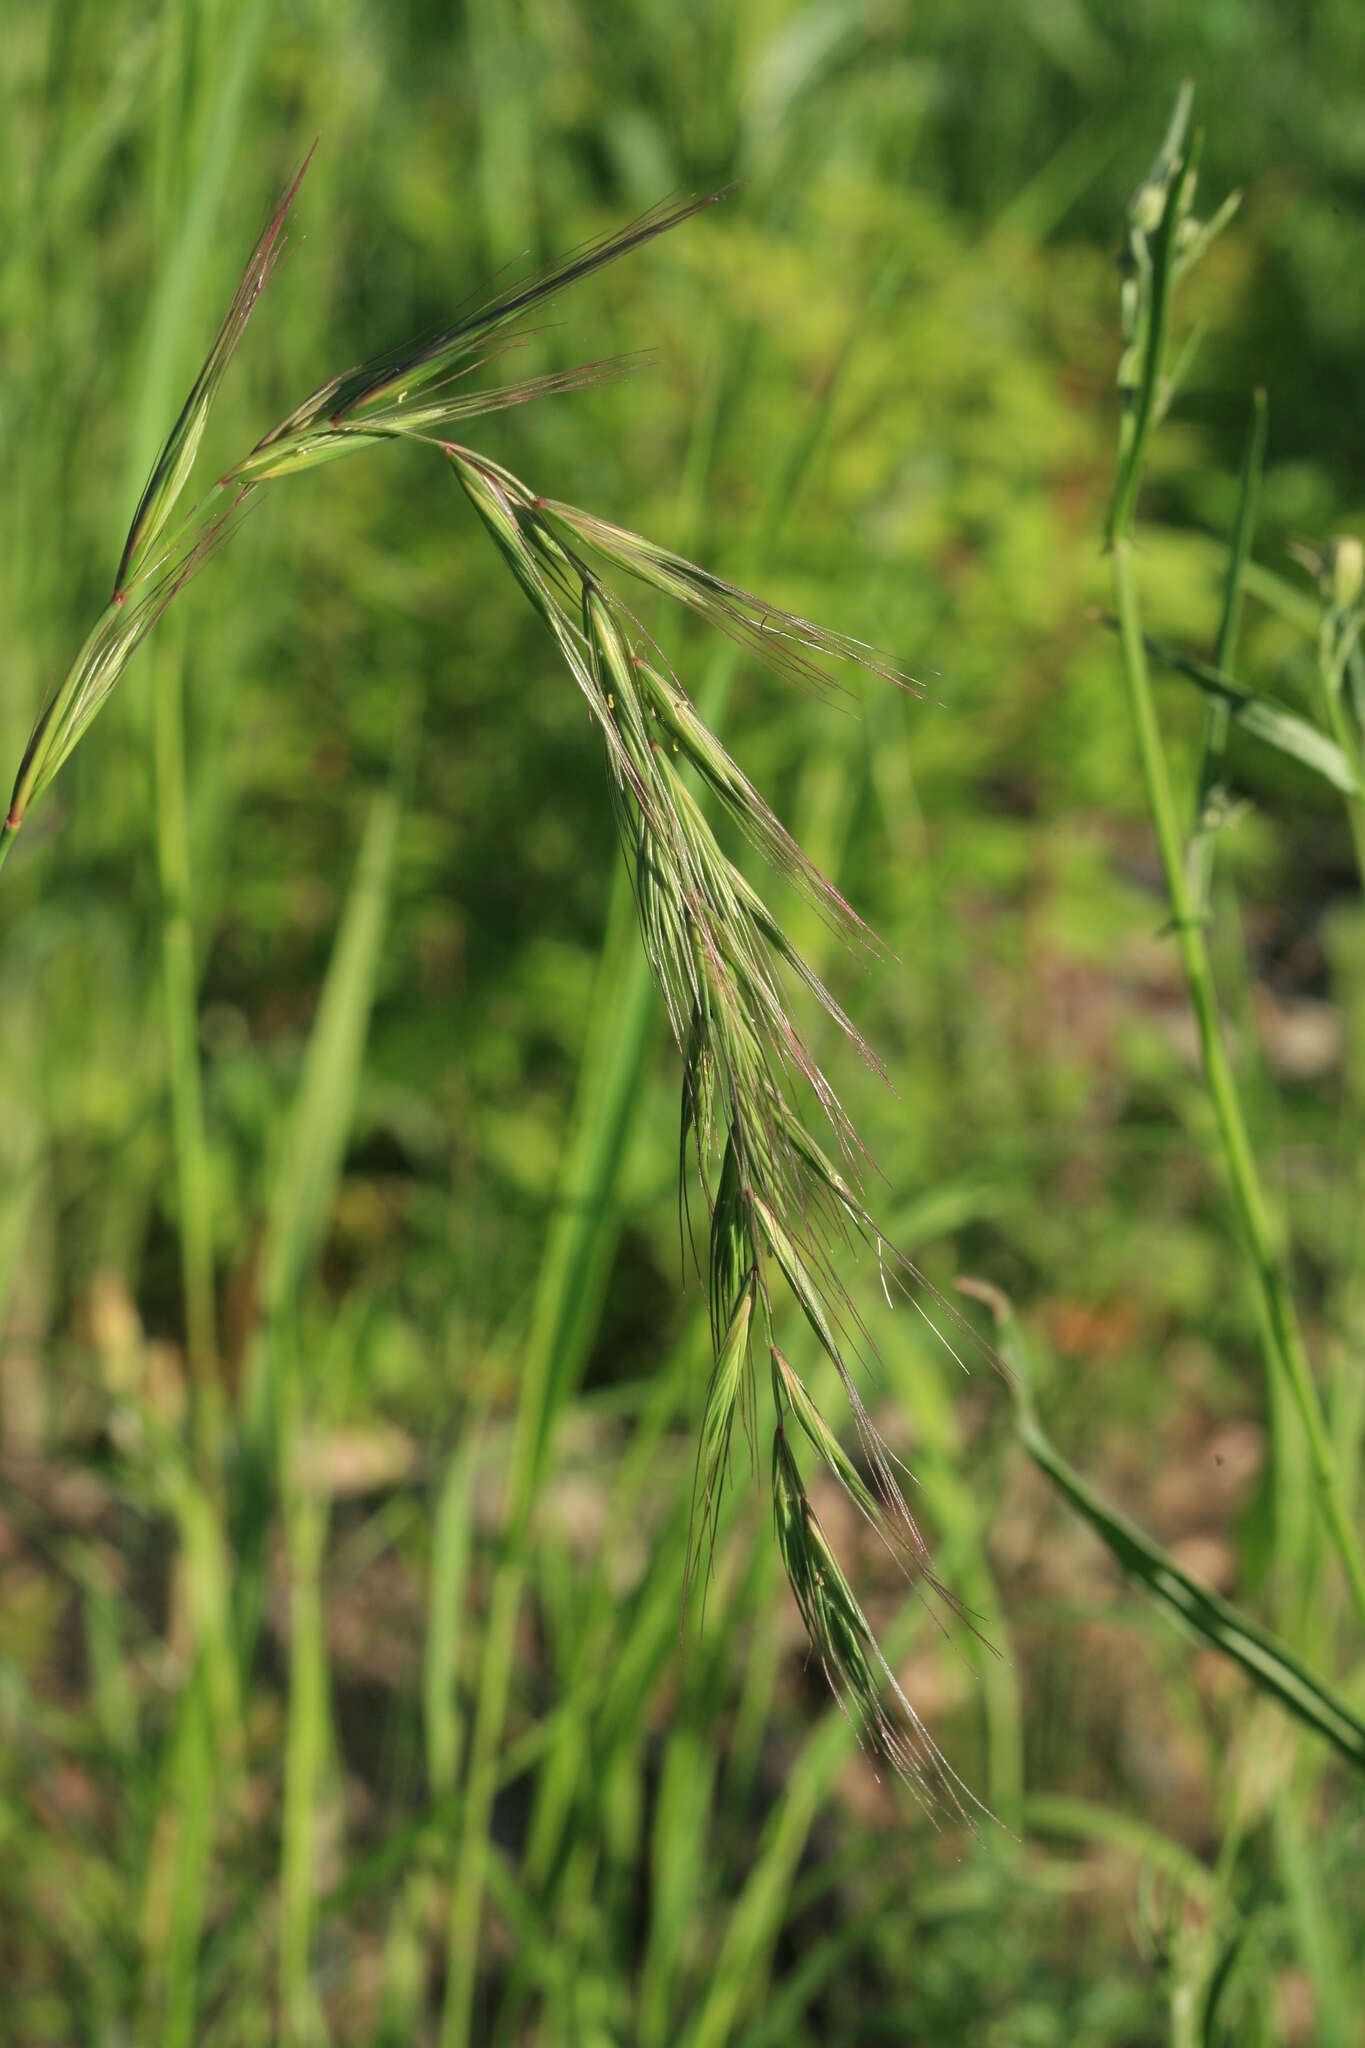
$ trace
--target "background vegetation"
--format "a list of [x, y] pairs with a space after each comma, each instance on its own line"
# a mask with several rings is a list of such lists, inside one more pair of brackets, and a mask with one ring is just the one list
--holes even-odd
[[[681, 1280], [675, 1199], [678, 1063], [641, 961], [596, 743], [574, 690], [442, 465], [397, 447], [278, 487], [160, 629], [17, 847], [0, 892], [0, 2038], [21, 2042], [1068, 2043], [1357, 2041], [1365, 1998], [1365, 1799], [1348, 1767], [1155, 1605], [1036, 1469], [1002, 1383], [959, 1367], [860, 1273], [883, 1364], [868, 1404], [912, 1469], [943, 1568], [1001, 1655], [941, 1638], [837, 1501], [819, 1497], [911, 1696], [957, 1767], [1014, 1832], [934, 1833], [855, 1745], [806, 1655], [772, 1540], [768, 1489], [738, 1473], [703, 1630], [678, 1628], [689, 1491], [709, 1359], [704, 1301]], [[1121, 688], [1100, 541], [1114, 461], [1119, 223], [1188, 71], [1206, 134], [1200, 193], [1247, 195], [1187, 293], [1208, 330], [1180, 406], [1154, 442], [1137, 565], [1151, 632], [1209, 654], [1252, 386], [1268, 389], [1269, 437], [1239, 674], [1311, 704], [1319, 600], [1287, 549], [1361, 529], [1365, 17], [1351, 2], [1107, 6], [566, 0], [56, 5], [10, 10], [0, 113], [0, 762], [16, 763], [35, 711], [103, 603], [136, 497], [275, 194], [319, 131], [294, 241], [214, 411], [207, 474], [335, 369], [438, 320], [511, 257], [554, 255], [669, 193], [745, 180], [735, 198], [563, 299], [539, 367], [647, 346], [657, 359], [635, 378], [479, 424], [475, 442], [529, 478], [905, 658], [931, 685], [920, 706], [869, 683], [857, 718], [805, 701], [684, 634], [671, 641], [736, 755], [898, 958], [863, 972], [792, 918], [893, 1073], [895, 1094], [827, 1048], [882, 1173], [886, 1222], [941, 1284], [967, 1271], [1016, 1303], [1039, 1413], [1071, 1464], [1193, 1574], [1283, 1631], [1359, 1703], [1363, 1673], [1341, 1581], [1296, 1507], [1292, 1432], [1268, 1402], [1252, 1287], [1220, 1166]], [[1365, 925], [1347, 810], [1325, 785], [1234, 731], [1230, 774], [1247, 806], [1220, 837], [1210, 940], [1258, 1158], [1294, 1242], [1293, 1281], [1348, 1489], [1361, 1468]], [[1204, 710], [1186, 683], [1158, 683], [1186, 810]]]

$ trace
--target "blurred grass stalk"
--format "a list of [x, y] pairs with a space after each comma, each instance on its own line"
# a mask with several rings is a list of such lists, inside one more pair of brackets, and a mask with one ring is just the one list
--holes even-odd
[[179, 1201], [179, 1235], [193, 1436], [204, 1483], [216, 1486], [219, 1474], [223, 1395], [218, 1376], [212, 1233], [211, 1179], [198, 1047], [198, 985], [191, 904], [191, 875], [183, 725], [183, 633], [174, 632], [159, 650], [153, 673], [154, 762], [157, 860], [162, 897], [162, 977]]
[[[1136, 733], [1144, 781], [1170, 900], [1171, 918], [1196, 1019], [1207, 1090], [1224, 1152], [1232, 1193], [1256, 1278], [1266, 1359], [1272, 1385], [1288, 1392], [1302, 1422], [1313, 1470], [1317, 1503], [1346, 1573], [1357, 1614], [1365, 1625], [1365, 1558], [1345, 1504], [1341, 1481], [1286, 1275], [1279, 1228], [1273, 1223], [1223, 1035], [1196, 876], [1191, 873], [1151, 686], [1133, 563], [1135, 514], [1148, 438], [1169, 405], [1180, 365], [1165, 368], [1171, 298], [1176, 278], [1196, 260], [1228, 215], [1227, 207], [1201, 228], [1192, 213], [1198, 147], [1187, 140], [1193, 88], [1182, 88], [1163, 148], [1129, 207], [1129, 244], [1134, 268], [1124, 282], [1124, 352], [1119, 372], [1123, 403], [1117, 474], [1107, 530], [1124, 678]], [[1250, 515], [1240, 517], [1232, 567], [1250, 539]], [[1234, 583], [1233, 602], [1225, 604], [1223, 636], [1231, 647], [1236, 611]], [[1255, 462], [1249, 461], [1243, 476], [1243, 507], [1254, 489]]]
[[[154, 651], [151, 736], [155, 854], [161, 899], [161, 988], [173, 1130], [185, 1344], [194, 1474], [180, 1479], [182, 1555], [196, 1617], [192, 1672], [178, 1708], [158, 1821], [165, 1850], [151, 1865], [144, 1940], [144, 2024], [171, 2048], [183, 2048], [197, 2037], [201, 1953], [219, 1814], [241, 1769], [239, 1676], [234, 1657], [224, 1509], [224, 1393], [219, 1374], [213, 1257], [211, 1178], [199, 1055], [198, 1002], [184, 718], [185, 633], [179, 618]], [[136, 489], [156, 448], [166, 388], [177, 374], [198, 312], [196, 287], [213, 239], [206, 229], [228, 184], [266, 23], [264, 0], [251, 0], [233, 15], [201, 25], [203, 70], [195, 77], [196, 35], [169, 11], [163, 21], [162, 59], [166, 82], [159, 137], [156, 212], [170, 246], [152, 302], [133, 412], [130, 482]], [[195, 160], [191, 139], [204, 136]]]

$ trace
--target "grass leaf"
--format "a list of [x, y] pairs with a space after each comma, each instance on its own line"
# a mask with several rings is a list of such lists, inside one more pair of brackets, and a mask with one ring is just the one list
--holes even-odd
[[1286, 1644], [1189, 1573], [1128, 1517], [1108, 1503], [1065, 1460], [1043, 1430], [1033, 1406], [1020, 1337], [1009, 1305], [997, 1291], [973, 1284], [974, 1290], [990, 1305], [998, 1320], [1001, 1350], [1013, 1369], [1018, 1436], [1036, 1465], [1080, 1517], [1088, 1523], [1120, 1565], [1193, 1634], [1241, 1668], [1254, 1685], [1327, 1742], [1355, 1767], [1365, 1772], [1365, 1721], [1352, 1704]]

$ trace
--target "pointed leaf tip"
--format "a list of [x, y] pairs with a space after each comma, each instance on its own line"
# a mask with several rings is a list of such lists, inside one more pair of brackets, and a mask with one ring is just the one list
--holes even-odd
[[288, 215], [317, 147], [316, 138], [294, 177], [274, 209], [253, 250], [215, 340], [151, 472], [128, 533], [114, 583], [116, 602], [143, 569], [192, 471], [214, 398], [258, 299], [276, 268], [284, 246], [284, 231]]

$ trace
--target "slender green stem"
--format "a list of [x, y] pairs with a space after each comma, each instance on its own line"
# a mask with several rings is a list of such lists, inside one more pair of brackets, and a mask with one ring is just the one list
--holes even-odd
[[[1254, 394], [1251, 424], [1244, 453], [1238, 507], [1228, 559], [1221, 613], [1213, 664], [1224, 674], [1233, 673], [1246, 570], [1253, 533], [1266, 438], [1267, 408], [1264, 389]], [[1214, 856], [1214, 807], [1220, 796], [1231, 711], [1226, 699], [1211, 696], [1206, 704], [1203, 748], [1193, 827], [1188, 855], [1192, 902], [1198, 915], [1208, 915]]]
[[1221, 1030], [1211, 963], [1187, 877], [1183, 844], [1150, 683], [1133, 571], [1131, 537], [1126, 528], [1113, 539], [1112, 568], [1125, 680], [1135, 725], [1143, 773], [1172, 908], [1172, 918], [1195, 1014], [1207, 1086], [1223, 1147], [1236, 1210], [1251, 1254], [1267, 1338], [1268, 1365], [1289, 1389], [1304, 1425], [1323, 1513], [1348, 1577], [1357, 1613], [1365, 1624], [1365, 1558], [1345, 1507], [1340, 1481]]
[[183, 662], [179, 644], [163, 647], [154, 675], [154, 742], [157, 856], [162, 896], [163, 983], [180, 1212], [180, 1245], [188, 1359], [194, 1396], [194, 1437], [206, 1480], [215, 1471], [219, 1430], [210, 1180], [197, 1043], [197, 983], [190, 901], [190, 866], [183, 737]]

